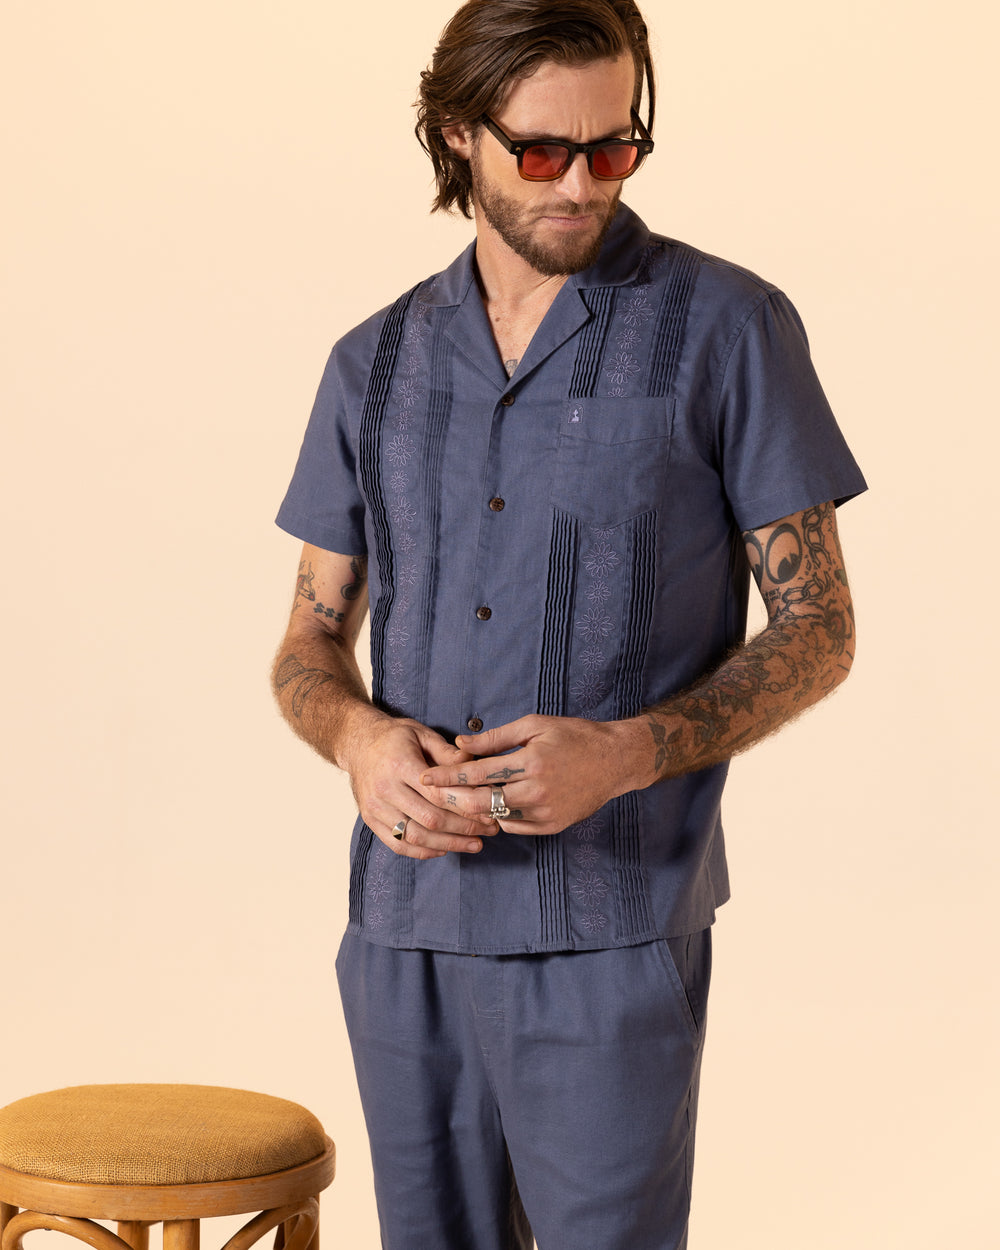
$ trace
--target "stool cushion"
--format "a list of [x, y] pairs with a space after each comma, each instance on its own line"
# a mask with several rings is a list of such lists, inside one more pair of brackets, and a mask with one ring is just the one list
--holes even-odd
[[197, 1184], [258, 1177], [291, 1168], [317, 1157], [325, 1150], [325, 1134], [319, 1121], [301, 1105], [268, 1095], [215, 1086], [151, 1084], [77, 1086], [27, 1097], [0, 1109], [0, 1163], [14, 1171], [59, 1181], [127, 1186]]

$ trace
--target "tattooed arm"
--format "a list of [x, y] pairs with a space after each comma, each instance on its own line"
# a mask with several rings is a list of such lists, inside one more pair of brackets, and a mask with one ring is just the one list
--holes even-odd
[[[485, 756], [461, 773], [470, 786], [505, 784], [505, 801], [515, 814], [502, 825], [509, 832], [529, 834], [555, 833], [592, 813], [612, 797], [724, 761], [772, 733], [830, 692], [848, 673], [853, 657], [855, 628], [832, 502], [743, 534], [749, 561], [767, 608], [769, 622], [763, 631], [690, 689], [646, 710], [641, 716], [617, 722], [600, 722], [564, 717], [529, 716], [472, 738], [457, 738], [457, 744]], [[455, 770], [439, 766], [424, 774], [424, 784], [445, 787], [455, 784]], [[473, 790], [467, 811], [484, 811], [489, 799]]]
[[[360, 810], [367, 824], [394, 852], [418, 858], [433, 858], [453, 850], [474, 851], [482, 848], [480, 838], [496, 830], [485, 822], [436, 807], [419, 784], [419, 776], [430, 764], [457, 763], [470, 759], [433, 730], [414, 721], [391, 716], [372, 705], [354, 653], [368, 607], [366, 558], [336, 554], [306, 544], [303, 550], [288, 629], [272, 667], [272, 685], [280, 708], [289, 725], [324, 758], [348, 772]], [[394, 824], [408, 818], [405, 841], [391, 836]]]
[[768, 611], [768, 624], [761, 633], [730, 656], [719, 669], [687, 691], [645, 712], [650, 739], [647, 778], [657, 780], [704, 768], [731, 757], [774, 732], [831, 692], [847, 676], [853, 660], [855, 641], [852, 603], [838, 537], [834, 505], [829, 502], [743, 535], [749, 562]]

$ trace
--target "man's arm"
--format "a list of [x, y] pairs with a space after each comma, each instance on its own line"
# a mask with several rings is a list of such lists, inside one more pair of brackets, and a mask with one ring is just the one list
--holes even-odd
[[[272, 667], [272, 685], [283, 715], [295, 732], [323, 757], [349, 773], [360, 812], [371, 829], [392, 851], [420, 859], [437, 857], [451, 851], [477, 851], [496, 826], [463, 814], [445, 799], [439, 809], [418, 779], [430, 764], [460, 764], [470, 758], [420, 722], [388, 715], [371, 704], [354, 652], [368, 606], [366, 558], [331, 553], [307, 544], [303, 549], [289, 625]], [[403, 840], [393, 836], [393, 826], [403, 819], [409, 820]]]
[[[835, 688], [847, 676], [854, 654], [854, 619], [832, 502], [743, 534], [747, 555], [769, 615], [764, 630], [693, 687], [625, 721], [599, 722], [563, 717], [529, 716], [474, 737], [458, 737], [456, 745], [485, 757], [461, 769], [468, 786], [505, 784], [505, 800], [513, 815], [502, 824], [509, 832], [529, 834], [555, 833], [587, 816], [615, 796], [724, 761], [780, 728]], [[457, 771], [444, 765], [424, 772], [424, 784], [444, 788], [454, 784]], [[488, 810], [482, 795], [463, 795], [470, 813]]]

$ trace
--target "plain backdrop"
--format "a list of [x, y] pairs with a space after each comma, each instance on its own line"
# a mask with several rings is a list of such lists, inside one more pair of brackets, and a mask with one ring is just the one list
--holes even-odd
[[[249, 1087], [305, 1102], [339, 1143], [339, 1174], [323, 1203], [330, 1246], [378, 1246], [368, 1154], [331, 967], [346, 915], [346, 850], [354, 810], [346, 781], [292, 737], [273, 707], [266, 675], [291, 602], [299, 545], [272, 526], [330, 344], [347, 329], [450, 260], [472, 236], [467, 222], [428, 215], [431, 169], [412, 135], [415, 86], [455, 0], [353, 4], [302, 0], [5, 0], [0, 21], [2, 311], [3, 717], [0, 1102], [75, 1082], [180, 1081]], [[647, 4], [660, 73], [657, 151], [624, 197], [656, 229], [752, 268], [786, 289], [806, 322], [819, 372], [872, 490], [840, 514], [861, 640], [853, 678], [834, 699], [734, 765], [725, 813], [735, 897], [719, 917], [692, 1218], [692, 1250], [991, 1250], [996, 1245], [997, 1087], [995, 522], [997, 277], [994, 6], [969, 0]]]

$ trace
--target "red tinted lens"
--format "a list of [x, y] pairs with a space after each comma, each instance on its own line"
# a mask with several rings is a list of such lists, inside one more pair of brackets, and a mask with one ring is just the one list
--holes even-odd
[[523, 153], [521, 167], [522, 176], [529, 179], [548, 180], [556, 178], [565, 168], [569, 153], [566, 147], [556, 144], [537, 144], [526, 148]]
[[632, 171], [638, 158], [638, 150], [634, 145], [626, 143], [611, 144], [597, 149], [592, 153], [592, 171], [595, 178], [613, 180], [623, 178]]

